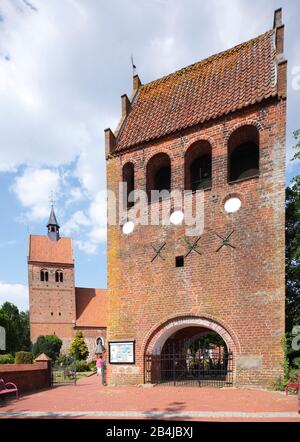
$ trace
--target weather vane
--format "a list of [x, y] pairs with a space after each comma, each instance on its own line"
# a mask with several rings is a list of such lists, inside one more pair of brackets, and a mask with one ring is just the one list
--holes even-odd
[[134, 64], [133, 55], [131, 55], [131, 63], [132, 65], [133, 77], [136, 73], [136, 65]]
[[54, 194], [53, 190], [51, 190], [49, 198], [49, 202], [51, 206], [53, 206], [55, 201], [54, 198]]

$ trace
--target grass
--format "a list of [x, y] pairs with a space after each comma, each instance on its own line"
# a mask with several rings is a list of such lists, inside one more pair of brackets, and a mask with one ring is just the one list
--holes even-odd
[[[53, 384], [73, 384], [74, 382], [74, 378], [71, 376], [64, 376], [64, 375], [63, 371], [55, 370], [52, 373], [52, 380]], [[77, 372], [76, 375], [76, 379], [77, 381], [82, 378], [90, 375], [94, 373], [96, 373], [92, 371], [89, 371], [85, 372]]]

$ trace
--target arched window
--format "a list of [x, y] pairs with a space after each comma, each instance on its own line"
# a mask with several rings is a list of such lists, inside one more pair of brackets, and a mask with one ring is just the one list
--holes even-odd
[[229, 181], [233, 181], [240, 180], [259, 175], [259, 131], [254, 125], [245, 125], [234, 131], [231, 135], [228, 142], [228, 177]]
[[194, 143], [190, 146], [186, 152], [185, 157], [185, 189], [195, 191], [197, 190], [210, 188], [212, 184], [212, 151], [210, 143], [207, 141], [202, 140]]
[[166, 196], [168, 196], [171, 189], [171, 162], [169, 156], [165, 153], [158, 153], [151, 158], [147, 163], [146, 178], [146, 186], [148, 198], [149, 201], [152, 201], [156, 199], [153, 194], [151, 199], [151, 191], [156, 191], [160, 192], [159, 198], [163, 198]]
[[40, 272], [40, 280], [43, 282], [48, 282], [48, 271], [44, 269], [43, 268]]
[[133, 206], [135, 202], [131, 201], [128, 201], [130, 193], [135, 190], [134, 189], [134, 164], [130, 162], [128, 162], [123, 166], [122, 173], [122, 178], [123, 182], [127, 184], [127, 191], [125, 195], [124, 194], [125, 203], [125, 207], [129, 208]]
[[63, 272], [59, 270], [55, 272], [55, 280], [57, 283], [62, 282], [63, 282]]

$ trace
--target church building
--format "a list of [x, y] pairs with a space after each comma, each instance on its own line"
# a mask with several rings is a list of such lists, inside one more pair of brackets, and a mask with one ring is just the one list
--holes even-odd
[[[108, 192], [116, 197], [117, 206], [125, 205], [122, 218], [115, 223], [108, 221], [107, 261], [108, 271], [107, 290], [74, 288], [74, 265], [71, 238], [60, 238], [58, 225], [53, 209], [50, 216], [47, 236], [30, 236], [29, 255], [30, 317], [32, 339], [40, 334], [55, 333], [67, 344], [77, 330], [82, 330], [93, 346], [98, 336], [103, 337], [106, 350], [108, 384], [170, 383], [174, 385], [239, 385], [270, 386], [283, 372], [282, 338], [285, 330], [285, 175], [286, 85], [287, 63], [284, 56], [284, 25], [278, 8], [271, 29], [251, 40], [144, 85], [137, 74], [133, 76], [133, 90], [130, 97], [121, 96], [122, 115], [116, 131], [105, 129], [105, 146]], [[202, 195], [203, 229], [192, 234], [188, 232], [188, 214], [185, 206], [181, 208], [169, 195], [174, 189], [183, 192], [193, 212], [197, 212], [197, 197]], [[155, 212], [171, 222], [139, 222], [137, 213], [141, 205], [136, 195], [143, 192], [147, 196], [146, 213]], [[120, 183], [126, 183], [127, 189], [120, 195]], [[165, 202], [169, 202], [169, 212], [164, 211]]]
[[97, 339], [102, 338], [103, 344], [106, 338], [107, 304], [106, 289], [100, 289], [75, 287], [75, 273], [72, 238], [60, 237], [59, 226], [54, 210], [52, 206], [47, 228], [47, 235], [30, 235], [29, 240], [28, 263], [30, 320], [30, 329], [31, 339], [33, 343], [41, 335], [56, 335], [63, 341], [62, 352], [67, 352], [76, 332], [82, 331], [89, 349], [90, 356], [94, 356]]

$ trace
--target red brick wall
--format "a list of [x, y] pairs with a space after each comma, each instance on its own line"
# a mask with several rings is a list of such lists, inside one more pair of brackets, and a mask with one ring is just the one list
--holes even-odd
[[[57, 335], [63, 342], [61, 353], [67, 353], [74, 336], [78, 330], [82, 331], [86, 340], [90, 353], [89, 360], [94, 356], [95, 339], [99, 336], [106, 338], [106, 329], [102, 328], [80, 327], [76, 327], [76, 302], [74, 282], [74, 266], [70, 265], [55, 265], [47, 263], [29, 263], [29, 287], [30, 309], [30, 327], [31, 339], [34, 343], [39, 335]], [[62, 283], [55, 282], [55, 270], [62, 269], [64, 277]], [[49, 281], [40, 281], [40, 269], [47, 269], [49, 274]]]
[[[122, 233], [120, 226], [108, 226], [108, 286], [109, 312], [108, 339], [136, 339], [136, 366], [109, 366], [110, 383], [141, 383], [144, 378], [143, 357], [152, 333], [174, 318], [191, 316], [210, 319], [230, 331], [236, 340], [235, 357], [237, 383], [244, 384], [268, 385], [281, 374], [283, 356], [280, 341], [284, 333], [284, 260], [285, 138], [285, 102], [273, 99], [262, 105], [256, 105], [227, 116], [125, 153], [107, 161], [107, 173], [108, 189], [116, 191], [122, 176], [122, 166], [130, 160], [135, 166], [135, 189], [146, 189], [146, 162], [156, 153], [167, 152], [171, 159], [173, 189], [184, 187], [184, 153], [195, 140], [208, 140], [212, 147], [212, 189], [205, 191], [205, 220], [204, 233], [199, 243], [200, 256], [194, 252], [187, 257], [183, 268], [175, 268], [175, 256], [184, 255], [187, 251], [184, 239], [185, 226], [137, 226], [132, 234], [127, 236]], [[238, 126], [252, 123], [259, 129], [260, 145], [260, 176], [231, 184], [227, 183], [227, 139]], [[223, 209], [224, 200], [230, 195], [238, 195], [242, 202], [242, 208], [235, 214], [226, 214]], [[221, 242], [213, 232], [225, 235], [234, 229], [231, 241], [236, 248], [224, 247], [220, 252], [215, 253]], [[165, 260], [157, 259], [152, 263], [153, 251], [150, 243], [158, 245], [164, 242], [168, 243], [163, 253]], [[243, 362], [247, 356], [261, 358], [262, 366], [257, 369], [245, 369]], [[217, 201], [212, 201], [212, 194], [217, 194]]]
[[[74, 265], [56, 265], [45, 263], [29, 263], [29, 289], [30, 311], [30, 329], [31, 339], [34, 343], [39, 335], [56, 335], [63, 341], [62, 352], [66, 352], [73, 337], [76, 317], [75, 292], [74, 281]], [[49, 274], [49, 281], [40, 281], [40, 269], [47, 269]], [[55, 270], [62, 270], [64, 275], [62, 283], [55, 282]]]
[[49, 387], [50, 385], [49, 373], [47, 363], [39, 362], [41, 363], [27, 364], [0, 364], [0, 378], [3, 378], [5, 382], [12, 382], [16, 384], [18, 388], [20, 393], [25, 393], [36, 390]]

